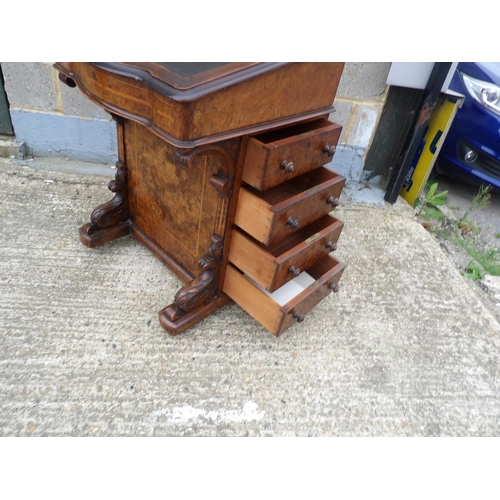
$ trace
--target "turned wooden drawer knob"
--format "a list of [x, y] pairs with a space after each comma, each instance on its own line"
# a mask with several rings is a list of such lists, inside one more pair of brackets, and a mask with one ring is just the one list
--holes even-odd
[[286, 222], [287, 225], [291, 226], [291, 229], [294, 230], [298, 228], [299, 226], [299, 221], [297, 220], [293, 220], [292, 217], [289, 217]]
[[332, 207], [336, 207], [338, 206], [340, 202], [339, 203], [339, 198], [335, 198], [332, 196], [331, 196], [325, 201], [328, 203], [332, 205]]
[[337, 293], [341, 287], [333, 282], [328, 285], [329, 290], [330, 289], [333, 290], [334, 293]]
[[323, 152], [328, 154], [328, 156], [333, 157], [334, 154], [336, 150], [336, 146], [335, 145], [333, 146], [325, 145], [323, 149]]
[[337, 243], [333, 243], [332, 241], [328, 241], [325, 246], [327, 246], [325, 247], [331, 250], [329, 251], [335, 251], [337, 248]]
[[293, 318], [295, 318], [299, 323], [305, 320], [305, 316], [301, 314], [297, 311], [293, 314]]
[[295, 266], [291, 266], [288, 272], [292, 274], [293, 274], [294, 277], [298, 277], [299, 276], [301, 272], [300, 268], [295, 268]]
[[294, 170], [294, 166], [293, 162], [288, 162], [287, 160], [283, 160], [280, 165], [280, 169], [284, 170], [288, 173], [290, 173]]

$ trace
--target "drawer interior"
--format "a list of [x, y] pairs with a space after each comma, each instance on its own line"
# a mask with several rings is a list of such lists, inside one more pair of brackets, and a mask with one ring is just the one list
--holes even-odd
[[319, 120], [303, 123], [298, 125], [263, 133], [253, 137], [264, 144], [269, 144], [293, 137], [291, 136], [304, 135], [313, 132], [315, 132], [324, 127], [331, 126], [334, 124], [326, 119]]
[[248, 276], [245, 275], [246, 279], [252, 283], [256, 287], [279, 306], [282, 307], [295, 298], [316, 281], [316, 279], [307, 272], [303, 272], [299, 276], [288, 282], [278, 289], [273, 292], [268, 291]]

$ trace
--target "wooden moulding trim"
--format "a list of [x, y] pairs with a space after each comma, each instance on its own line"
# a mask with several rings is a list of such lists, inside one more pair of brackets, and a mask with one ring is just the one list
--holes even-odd
[[263, 73], [276, 69], [290, 63], [278, 62], [273, 62], [262, 63], [250, 66], [221, 77], [184, 90], [180, 90], [153, 76], [149, 71], [128, 65], [133, 63], [123, 63], [107, 62], [99, 63], [93, 62], [92, 65], [109, 72], [130, 78], [142, 82], [162, 95], [181, 102], [191, 102], [201, 97], [221, 90], [240, 82], [240, 81], [258, 76]]
[[57, 71], [74, 80], [78, 86], [88, 97], [91, 100], [111, 113], [139, 123], [149, 128], [158, 136], [170, 144], [180, 149], [189, 149], [247, 135], [253, 135], [273, 129], [284, 127], [302, 121], [307, 121], [318, 118], [325, 118], [331, 113], [335, 111], [334, 107], [323, 108], [318, 110], [262, 123], [209, 136], [187, 140], [181, 140], [169, 134], [162, 129], [158, 127], [150, 120], [142, 116], [131, 113], [116, 107], [102, 100], [87, 89], [73, 72], [69, 71], [64, 67], [57, 63], [53, 65]]
[[163, 82], [167, 82], [172, 87], [185, 90], [208, 82], [214, 80], [219, 79], [233, 73], [263, 63], [245, 63], [235, 62], [225, 63], [220, 66], [187, 76], [181, 75], [159, 63], [149, 62], [122, 62], [123, 65], [144, 70], [151, 74], [151, 76]]
[[240, 129], [236, 129], [206, 137], [198, 138], [188, 141], [182, 141], [168, 134], [152, 124], [151, 127], [154, 132], [159, 135], [165, 140], [176, 147], [187, 149], [194, 147], [200, 146], [248, 135], [253, 135], [267, 130], [279, 128], [301, 121], [305, 121], [320, 117], [326, 117], [335, 110], [334, 107], [329, 107], [318, 110], [276, 120], [257, 124]]
[[175, 274], [180, 279], [185, 283], [192, 281], [195, 278], [188, 272], [176, 261], [170, 256], [157, 244], [149, 238], [132, 222], [130, 222], [130, 233], [147, 248]]

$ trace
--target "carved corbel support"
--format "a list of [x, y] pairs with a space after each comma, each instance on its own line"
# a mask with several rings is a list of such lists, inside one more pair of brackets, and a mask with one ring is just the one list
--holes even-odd
[[212, 235], [210, 246], [208, 253], [201, 257], [198, 264], [201, 270], [200, 274], [177, 292], [173, 304], [165, 309], [165, 315], [172, 321], [178, 320], [181, 316], [198, 308], [214, 297], [217, 290], [218, 279], [222, 260], [223, 240], [216, 235]]
[[182, 153], [178, 150], [175, 154], [176, 161], [190, 168], [195, 168], [202, 156], [209, 156], [220, 160], [220, 165], [217, 173], [213, 174], [210, 180], [210, 184], [223, 196], [227, 197], [231, 195], [234, 173], [234, 161], [226, 150], [222, 146], [206, 145]]
[[80, 237], [83, 244], [92, 247], [100, 245], [129, 233], [128, 216], [127, 177], [127, 170], [126, 165], [120, 161], [116, 163], [117, 169], [114, 180], [110, 181], [108, 185], [108, 189], [115, 194], [111, 200], [97, 207], [92, 213], [90, 218], [91, 222], [85, 225], [80, 228]]
[[218, 194], [218, 199], [214, 227], [208, 252], [199, 259], [200, 274], [177, 292], [173, 304], [160, 311], [160, 322], [164, 329], [173, 336], [180, 333], [221, 307], [230, 300], [223, 292], [221, 279], [223, 260], [223, 254], [226, 238], [230, 202], [233, 190], [235, 163], [235, 152], [234, 143], [229, 143], [201, 146], [195, 149], [183, 152], [177, 151], [176, 156], [177, 161], [189, 168], [196, 168], [199, 162], [203, 156], [217, 159], [217, 170], [210, 178], [209, 182]]

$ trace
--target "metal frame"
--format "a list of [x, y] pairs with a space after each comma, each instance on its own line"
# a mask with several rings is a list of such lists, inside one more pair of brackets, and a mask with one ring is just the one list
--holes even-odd
[[419, 146], [426, 132], [430, 119], [431, 115], [438, 100], [441, 90], [446, 79], [452, 64], [451, 62], [441, 62], [435, 64], [428, 81], [413, 125], [398, 160], [387, 187], [384, 199], [391, 204], [395, 203], [405, 180]]

